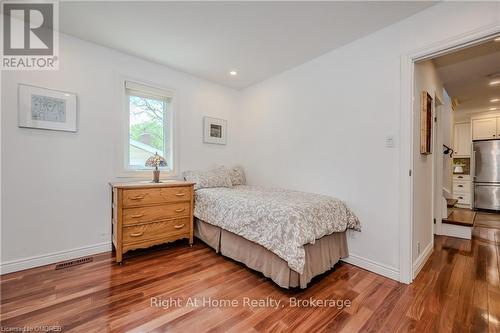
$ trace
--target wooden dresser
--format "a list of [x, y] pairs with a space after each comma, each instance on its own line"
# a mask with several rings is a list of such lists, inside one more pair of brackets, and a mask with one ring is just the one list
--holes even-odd
[[193, 183], [178, 181], [167, 181], [160, 183], [143, 182], [125, 183], [110, 183], [112, 190], [112, 241], [116, 251], [116, 262], [122, 263], [123, 254], [130, 250], [144, 248], [185, 238], [189, 239], [189, 245], [193, 244], [193, 198], [194, 194]]

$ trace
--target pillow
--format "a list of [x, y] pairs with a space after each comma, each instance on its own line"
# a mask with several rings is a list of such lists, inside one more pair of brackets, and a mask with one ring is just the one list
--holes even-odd
[[231, 179], [231, 182], [233, 186], [240, 185], [246, 185], [246, 179], [245, 174], [242, 167], [238, 166], [229, 170], [229, 174]]
[[186, 181], [193, 182], [195, 183], [194, 188], [195, 190], [205, 188], [223, 187], [227, 187], [231, 188], [232, 184], [231, 179], [229, 175], [230, 173], [228, 169], [222, 166], [218, 168], [207, 171], [187, 171], [183, 172], [183, 176]]

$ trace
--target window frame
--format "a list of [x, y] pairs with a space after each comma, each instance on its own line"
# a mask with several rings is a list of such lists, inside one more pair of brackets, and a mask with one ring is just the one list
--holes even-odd
[[162, 87], [156, 84], [145, 83], [138, 80], [127, 78], [122, 78], [120, 86], [121, 88], [122, 104], [121, 113], [123, 116], [122, 120], [123, 128], [120, 143], [120, 151], [118, 177], [129, 178], [143, 178], [150, 179], [152, 168], [142, 167], [131, 167], [129, 163], [130, 155], [130, 106], [129, 95], [157, 99], [168, 101], [163, 120], [164, 132], [164, 151], [167, 155], [168, 168], [161, 168], [161, 179], [177, 178], [178, 163], [177, 159], [176, 114], [176, 92], [172, 89]]

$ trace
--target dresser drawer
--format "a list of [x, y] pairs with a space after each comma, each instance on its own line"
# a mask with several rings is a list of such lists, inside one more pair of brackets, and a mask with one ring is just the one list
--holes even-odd
[[156, 206], [152, 206], [131, 208], [125, 208], [123, 211], [123, 225], [129, 225], [147, 222], [176, 218], [185, 217], [189, 217], [191, 213], [190, 206], [190, 202], [178, 202], [180, 203], [175, 203]]
[[466, 181], [454, 181], [453, 184], [453, 193], [470, 193], [470, 189], [471, 183]]
[[123, 230], [123, 243], [126, 244], [138, 242], [142, 242], [148, 240], [162, 239], [166, 242], [175, 240], [184, 236], [189, 237], [190, 231], [190, 218], [184, 218], [182, 219], [172, 220], [160, 222], [156, 222], [134, 226], [124, 227]]
[[160, 188], [138, 189], [127, 189], [123, 191], [123, 206], [125, 207], [146, 205], [149, 204], [159, 204], [168, 202], [191, 201], [191, 187], [170, 187], [168, 188]]
[[453, 180], [456, 181], [469, 181], [471, 180], [471, 176], [470, 175], [462, 174], [454, 174], [453, 176]]
[[470, 205], [471, 201], [471, 197], [470, 194], [466, 193], [467, 194], [453, 194], [453, 197], [458, 200], [458, 204], [466, 205]]

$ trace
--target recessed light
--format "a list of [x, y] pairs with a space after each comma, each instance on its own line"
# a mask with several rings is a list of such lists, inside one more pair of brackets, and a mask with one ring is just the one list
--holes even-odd
[[497, 110], [497, 107], [490, 107], [489, 109], [490, 111], [494, 111]]
[[493, 40], [496, 42], [500, 42], [500, 37], [498, 37]]
[[489, 102], [494, 103], [499, 102], [500, 100], [499, 98], [494, 98], [489, 100], [491, 101]]
[[495, 79], [491, 81], [489, 83], [490, 87], [491, 86], [500, 84], [500, 79]]
[[233, 70], [228, 73], [232, 76], [234, 76], [238, 75], [238, 72]]

